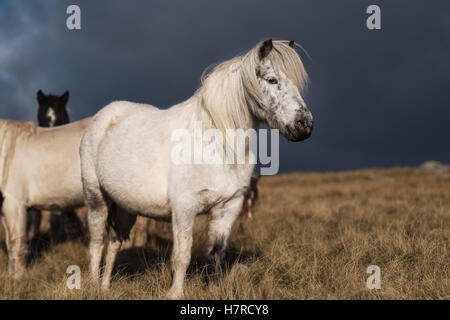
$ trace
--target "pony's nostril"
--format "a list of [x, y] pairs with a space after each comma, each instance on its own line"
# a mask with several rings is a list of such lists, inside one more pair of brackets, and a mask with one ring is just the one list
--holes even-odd
[[306, 121], [303, 119], [301, 119], [297, 121], [297, 124], [302, 127], [307, 127]]
[[314, 124], [314, 121], [312, 119], [308, 118], [302, 118], [298, 120], [297, 121], [297, 125], [305, 129], [307, 128], [311, 128], [311, 130]]

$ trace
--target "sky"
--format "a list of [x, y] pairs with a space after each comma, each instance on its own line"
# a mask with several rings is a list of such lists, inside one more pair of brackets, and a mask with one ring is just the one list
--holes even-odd
[[[133, 0], [84, 1], [78, 0], [0, 0], [0, 118], [36, 122], [37, 114], [36, 92], [41, 89], [46, 93], [61, 94], [68, 89], [70, 93], [69, 105], [72, 121], [93, 115], [112, 100], [129, 100], [167, 108], [190, 97], [198, 87], [203, 70], [213, 64], [246, 52], [260, 41], [268, 38], [294, 40], [303, 46], [311, 58], [299, 52], [312, 81], [303, 97], [316, 119], [312, 137], [303, 142], [294, 143], [282, 138], [280, 146], [280, 171], [333, 171], [377, 167], [414, 166], [431, 159], [450, 164], [450, 18], [450, 2], [442, 0], [427, 1], [409, 0], [384, 1], [346, 0], [298, 0], [294, 1], [242, 0], [147, 1]], [[66, 26], [66, 7], [76, 3], [81, 9], [81, 30], [68, 30]], [[381, 10], [381, 30], [370, 30], [366, 28], [367, 6], [377, 4]]]

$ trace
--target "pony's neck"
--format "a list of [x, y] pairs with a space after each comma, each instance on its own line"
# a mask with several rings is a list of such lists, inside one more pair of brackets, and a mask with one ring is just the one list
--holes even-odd
[[[247, 165], [251, 160], [257, 156], [250, 147], [250, 140], [241, 135], [257, 138], [257, 132], [260, 122], [252, 115], [246, 119], [248, 121], [240, 122], [240, 127], [228, 127], [224, 129], [217, 127], [210, 114], [202, 105], [198, 98], [193, 97], [193, 100], [189, 99], [195, 111], [193, 127], [193, 139], [203, 145], [203, 151], [207, 148], [210, 150], [215, 149], [215, 153], [219, 155], [225, 165], [236, 164], [242, 164], [238, 159], [245, 159]], [[201, 136], [196, 136], [195, 132], [201, 132]], [[211, 142], [216, 146], [211, 149]], [[243, 142], [244, 146], [240, 145], [238, 141]], [[215, 138], [217, 134], [221, 137], [219, 139]], [[200, 139], [198, 141], [194, 139]], [[245, 149], [239, 149], [243, 147]], [[209, 132], [209, 130], [214, 130]]]
[[[227, 130], [232, 130], [243, 129], [244, 131], [250, 129], [259, 129], [260, 122], [252, 113], [248, 118], [247, 116], [243, 122], [241, 118], [238, 125], [232, 125], [224, 127], [217, 126], [211, 114], [208, 110], [203, 107], [200, 101], [196, 101], [196, 111], [197, 115], [196, 120], [202, 122], [204, 129], [216, 129], [224, 132]], [[236, 124], [237, 121], [233, 121], [229, 123]]]
[[244, 82], [242, 64], [242, 57], [237, 57], [230, 60], [226, 61], [215, 67], [213, 71], [205, 78], [201, 86], [194, 95], [201, 109], [202, 116], [202, 120], [206, 120], [205, 117], [209, 119], [212, 127], [224, 132], [231, 129], [248, 129], [258, 126], [247, 102], [249, 97]]

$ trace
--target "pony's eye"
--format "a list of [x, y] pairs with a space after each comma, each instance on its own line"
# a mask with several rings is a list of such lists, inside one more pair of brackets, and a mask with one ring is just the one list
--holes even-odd
[[266, 80], [271, 84], [277, 84], [278, 82], [276, 78], [270, 78]]

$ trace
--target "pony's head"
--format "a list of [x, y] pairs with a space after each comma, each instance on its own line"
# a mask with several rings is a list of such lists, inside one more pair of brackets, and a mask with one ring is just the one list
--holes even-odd
[[69, 97], [69, 92], [67, 91], [61, 96], [50, 95], [45, 95], [40, 89], [37, 93], [37, 99], [39, 104], [38, 115], [38, 125], [42, 127], [51, 127], [66, 124], [70, 122], [68, 111], [66, 107], [67, 102]]
[[308, 80], [308, 77], [301, 60], [294, 48], [295, 43], [291, 41], [273, 41], [269, 39], [259, 44], [243, 57], [242, 68], [243, 83], [246, 88], [247, 99], [250, 103], [251, 111], [259, 120], [266, 121], [271, 128], [279, 129], [286, 138], [292, 141], [302, 141], [311, 135], [313, 127], [313, 116], [304, 101], [301, 94]]
[[295, 44], [293, 41], [273, 41], [269, 39], [257, 45], [246, 54], [224, 62], [215, 67], [207, 76], [202, 79], [202, 86], [198, 92], [204, 109], [209, 115], [215, 126], [223, 131], [230, 128], [247, 128], [255, 119], [267, 122], [272, 129], [279, 129], [286, 138], [292, 141], [300, 141], [310, 137], [313, 127], [313, 118], [303, 99], [301, 94], [308, 80], [308, 76], [300, 58], [294, 48]]

